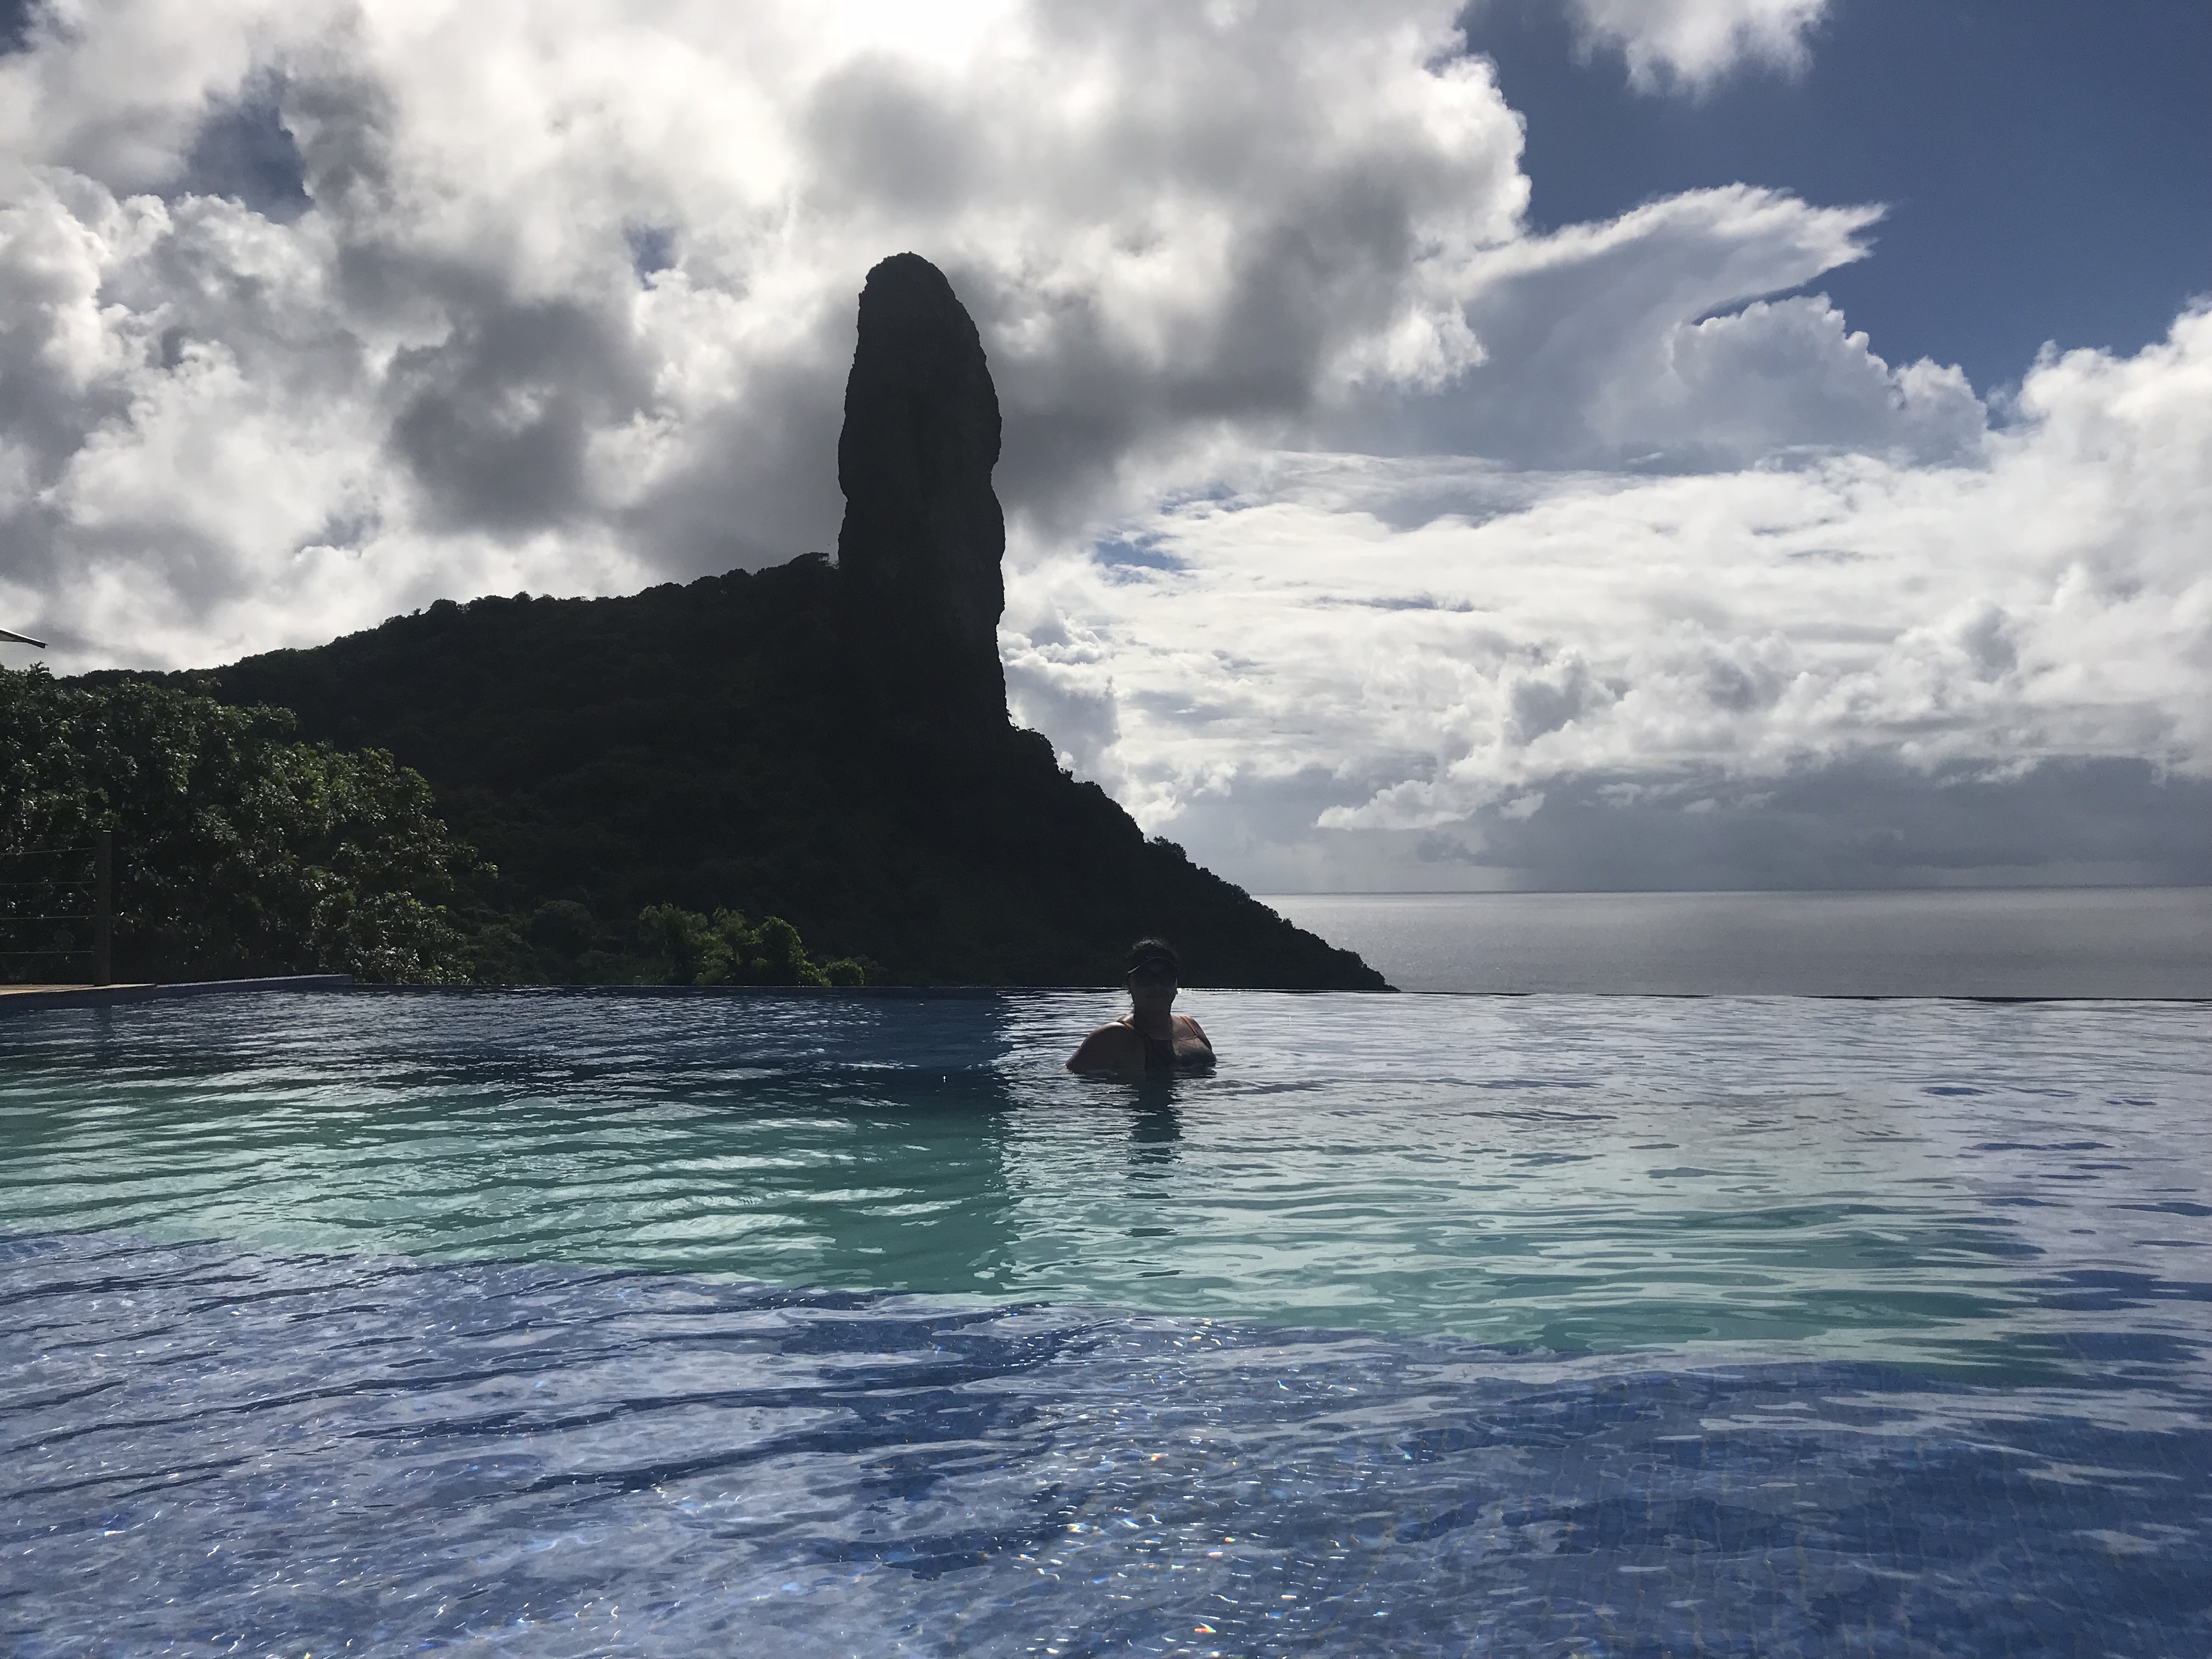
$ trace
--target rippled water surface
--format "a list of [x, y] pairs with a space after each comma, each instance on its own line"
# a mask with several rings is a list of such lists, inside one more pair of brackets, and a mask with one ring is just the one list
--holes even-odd
[[1066, 1077], [1060, 1058], [1110, 1006], [1099, 997], [674, 996], [477, 994], [264, 996], [0, 1015], [0, 1644], [7, 1653], [1048, 1654], [2195, 1654], [2212, 1650], [2212, 1455], [2204, 1343], [2212, 1328], [2212, 1060], [2204, 1011], [2184, 1006], [1193, 995], [1225, 1060], [1218, 1077], [1141, 1085]]

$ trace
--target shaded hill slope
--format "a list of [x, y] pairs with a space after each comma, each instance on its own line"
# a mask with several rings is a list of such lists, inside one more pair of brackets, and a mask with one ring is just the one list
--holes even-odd
[[839, 568], [815, 555], [758, 574], [734, 573], [613, 599], [493, 599], [434, 607], [320, 647], [255, 656], [204, 677], [225, 700], [294, 709], [304, 735], [351, 747], [382, 747], [430, 780], [445, 817], [500, 868], [497, 908], [521, 916], [548, 900], [577, 900], [606, 920], [661, 902], [786, 916], [819, 954], [871, 957], [903, 983], [1097, 984], [1115, 981], [1127, 941], [1158, 931], [1182, 946], [1192, 982], [1294, 988], [1383, 988], [1380, 976], [1142, 832], [1103, 791], [1060, 771], [1046, 738], [985, 715], [896, 704], [896, 690], [848, 647]]

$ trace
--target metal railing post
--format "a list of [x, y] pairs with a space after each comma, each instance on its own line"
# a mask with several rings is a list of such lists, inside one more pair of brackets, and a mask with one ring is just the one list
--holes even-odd
[[113, 911], [113, 831], [102, 829], [94, 833], [94, 877], [92, 981], [97, 986], [112, 983], [112, 958]]

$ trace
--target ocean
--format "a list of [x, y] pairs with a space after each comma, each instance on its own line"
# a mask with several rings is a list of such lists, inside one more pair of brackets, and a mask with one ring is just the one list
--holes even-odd
[[1801, 892], [1328, 894], [1261, 896], [1279, 914], [1363, 957], [1402, 991], [1620, 994], [2212, 999], [2212, 887], [2176, 888]]

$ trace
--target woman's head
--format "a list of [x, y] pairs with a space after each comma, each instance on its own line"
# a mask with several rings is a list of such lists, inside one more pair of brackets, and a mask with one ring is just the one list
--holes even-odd
[[1129, 949], [1125, 981], [1136, 1006], [1171, 1005], [1177, 992], [1180, 972], [1180, 959], [1171, 945], [1156, 936], [1139, 939]]

